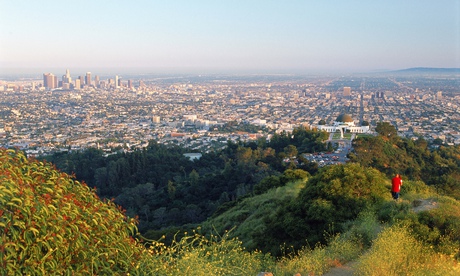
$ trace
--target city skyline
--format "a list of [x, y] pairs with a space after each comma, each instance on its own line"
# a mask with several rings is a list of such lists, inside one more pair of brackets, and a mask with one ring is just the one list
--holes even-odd
[[[369, 3], [361, 1], [240, 1], [225, 2], [203, 1], [139, 1], [133, 2], [115, 1], [48, 1], [44, 2], [28, 1], [8, 1], [0, 0], [0, 73], [41, 73], [69, 69], [74, 72], [81, 72], [85, 68], [109, 74], [144, 73], [303, 73], [326, 72], [361, 72], [403, 69], [413, 67], [438, 67], [447, 68], [460, 67], [460, 0], [449, 0], [440, 2], [428, 1], [390, 1]], [[91, 9], [79, 9], [91, 2]]]

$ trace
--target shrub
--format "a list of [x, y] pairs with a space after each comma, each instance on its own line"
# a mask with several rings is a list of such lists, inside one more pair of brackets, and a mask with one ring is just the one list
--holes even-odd
[[411, 200], [422, 197], [425, 198], [435, 195], [434, 187], [426, 185], [424, 182], [420, 181], [416, 181], [404, 180], [402, 185], [401, 188], [401, 195], [403, 195], [405, 199]]
[[381, 230], [381, 226], [377, 219], [376, 214], [370, 210], [366, 210], [359, 214], [356, 220], [346, 223], [344, 228], [349, 229], [342, 235], [347, 239], [359, 245], [363, 248], [369, 248], [376, 237]]
[[136, 232], [136, 220], [127, 218], [111, 201], [103, 202], [85, 185], [75, 181], [65, 173], [58, 172], [49, 164], [29, 160], [19, 151], [0, 149], [0, 215], [0, 270], [10, 275], [65, 274], [69, 273], [80, 274], [110, 274], [130, 271], [135, 265], [135, 260], [143, 251], [130, 236]]

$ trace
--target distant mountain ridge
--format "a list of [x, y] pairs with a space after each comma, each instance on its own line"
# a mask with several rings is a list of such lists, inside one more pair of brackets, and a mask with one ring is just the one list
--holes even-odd
[[444, 68], [426, 67], [416, 67], [412, 68], [409, 68], [400, 70], [390, 71], [393, 73], [424, 73], [422, 74], [431, 73], [443, 74], [450, 73], [460, 73], [460, 68]]

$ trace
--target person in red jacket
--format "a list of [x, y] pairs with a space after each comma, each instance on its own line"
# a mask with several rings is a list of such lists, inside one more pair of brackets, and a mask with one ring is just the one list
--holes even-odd
[[391, 191], [393, 199], [398, 200], [400, 192], [400, 189], [402, 185], [402, 180], [400, 174], [395, 174], [397, 175], [393, 178], [392, 179], [392, 187]]

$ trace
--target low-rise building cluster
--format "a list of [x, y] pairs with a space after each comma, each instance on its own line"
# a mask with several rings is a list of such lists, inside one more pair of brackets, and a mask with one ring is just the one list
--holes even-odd
[[[92, 147], [97, 147], [105, 150], [141, 148], [147, 146], [151, 139], [161, 143], [182, 145], [197, 151], [207, 151], [224, 146], [228, 140], [251, 139], [269, 135], [275, 131], [289, 131], [298, 126], [317, 127], [320, 121], [325, 125], [332, 125], [340, 114], [347, 113], [353, 117], [357, 126], [368, 125], [371, 132], [377, 122], [389, 122], [395, 126], [400, 134], [409, 137], [422, 136], [429, 140], [438, 138], [449, 144], [460, 144], [460, 88], [451, 85], [451, 81], [438, 80], [434, 83], [387, 77], [374, 79], [370, 78], [294, 77], [290, 76], [220, 77], [215, 76], [205, 77], [160, 78], [143, 76], [144, 79], [130, 83], [129, 87], [123, 84], [103, 88], [88, 84], [80, 89], [46, 89], [39, 80], [0, 81], [0, 146], [26, 148], [31, 154], [45, 154], [61, 150], [74, 150]], [[259, 126], [258, 132], [216, 131], [230, 122]]]

